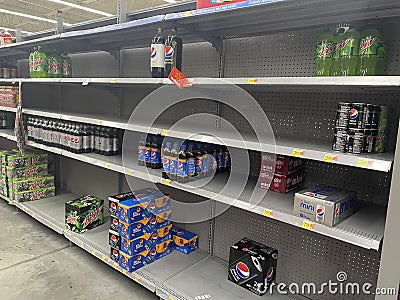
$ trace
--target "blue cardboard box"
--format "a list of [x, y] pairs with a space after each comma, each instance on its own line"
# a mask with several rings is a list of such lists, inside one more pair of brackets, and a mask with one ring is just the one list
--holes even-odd
[[175, 226], [173, 226], [172, 229], [172, 237], [173, 243], [172, 245], [173, 249], [174, 249], [183, 253], [188, 254], [198, 249], [198, 235], [185, 230]]

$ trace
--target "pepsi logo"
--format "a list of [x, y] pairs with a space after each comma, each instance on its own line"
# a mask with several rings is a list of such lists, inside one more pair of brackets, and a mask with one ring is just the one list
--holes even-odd
[[116, 203], [112, 202], [111, 204], [111, 208], [115, 209], [117, 207]]
[[152, 239], [155, 240], [158, 238], [158, 234], [156, 233], [152, 235]]
[[140, 208], [139, 206], [136, 210], [136, 212], [138, 212], [139, 214], [140, 210]]
[[247, 250], [248, 252], [248, 248], [242, 248], [242, 250], [246, 252]]
[[127, 261], [124, 257], [122, 260], [123, 265], [124, 263], [125, 265]]
[[245, 263], [241, 262], [240, 262], [236, 264], [236, 271], [239, 277], [241, 277], [243, 279], [247, 279], [250, 275], [250, 271], [248, 267]]
[[151, 49], [151, 58], [154, 59], [156, 57], [157, 53], [156, 49], [153, 47]]
[[272, 267], [268, 270], [267, 275], [267, 280], [268, 282], [272, 281], [273, 274], [274, 272], [274, 268]]
[[316, 212], [319, 217], [322, 217], [324, 214], [325, 213], [323, 208], [317, 208], [317, 211]]
[[157, 224], [156, 223], [156, 219], [154, 218], [150, 220], [150, 224], [153, 225]]
[[173, 57], [174, 52], [174, 48], [170, 46], [166, 46], [165, 55], [166, 58], [170, 58]]
[[354, 120], [355, 119], [357, 118], [359, 113], [358, 114], [358, 110], [357, 110], [353, 108], [353, 109], [350, 110], [350, 119]]
[[310, 198], [311, 197], [315, 197], [315, 194], [313, 193], [309, 193]]
[[153, 210], [156, 206], [155, 203], [151, 203], [149, 207], [149, 208]]
[[117, 250], [113, 250], [113, 254], [114, 256], [118, 256], [118, 254], [119, 254]]
[[118, 241], [117, 240], [116, 236], [112, 235], [111, 238], [112, 241], [114, 242]]
[[150, 254], [151, 256], [155, 256], [156, 254], [156, 250], [154, 249], [152, 250], [151, 250]]
[[128, 244], [125, 240], [124, 243], [125, 244], [123, 244], [125, 248], [128, 248]]
[[338, 215], [340, 211], [339, 205], [338, 207], [336, 207], [335, 211], [335, 215]]
[[113, 223], [114, 225], [118, 225], [118, 220], [117, 219], [113, 219]]
[[117, 195], [117, 196], [115, 197], [119, 199], [123, 197], [123, 195]]
[[124, 216], [126, 215], [126, 211], [124, 209], [121, 211], [121, 215]]
[[183, 235], [185, 233], [181, 231], [180, 231], [175, 234], [179, 235]]
[[139, 223], [137, 226], [137, 228], [141, 228], [141, 224]]

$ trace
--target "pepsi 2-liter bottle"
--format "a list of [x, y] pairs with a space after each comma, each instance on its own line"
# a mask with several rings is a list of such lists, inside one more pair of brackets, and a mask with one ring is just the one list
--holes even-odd
[[151, 45], [151, 54], [150, 52], [151, 60], [151, 74], [153, 78], [163, 78], [165, 73], [165, 39], [163, 36], [162, 28], [158, 28], [157, 34], [156, 35], [153, 39]]
[[167, 38], [165, 45], [165, 76], [167, 79], [169, 75], [174, 67], [175, 67], [180, 71], [182, 71], [182, 39], [178, 37], [177, 36], [177, 27], [173, 27], [170, 34]]

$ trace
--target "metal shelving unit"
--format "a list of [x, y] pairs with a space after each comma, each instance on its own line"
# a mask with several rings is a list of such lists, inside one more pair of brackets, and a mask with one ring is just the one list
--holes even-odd
[[[130, 159], [129, 165], [123, 165], [121, 156], [106, 157], [92, 153], [78, 154], [32, 142], [27, 145], [57, 154], [60, 158], [61, 184], [74, 192], [30, 203], [14, 203], [19, 208], [109, 265], [155, 293], [162, 299], [252, 299], [258, 298], [228, 282], [226, 272], [227, 248], [243, 233], [280, 249], [282, 277], [286, 282], [303, 282], [306, 273], [308, 280], [333, 279], [339, 269], [351, 267], [351, 273], [358, 281], [367, 280], [380, 286], [397, 284], [394, 268], [388, 261], [397, 261], [398, 255], [386, 249], [398, 247], [398, 242], [388, 239], [387, 233], [399, 226], [398, 219], [387, 210], [398, 202], [398, 186], [391, 184], [399, 171], [396, 147], [400, 142], [390, 144], [389, 153], [368, 155], [351, 155], [332, 152], [330, 142], [331, 115], [327, 112], [339, 101], [355, 99], [389, 106], [394, 120], [389, 138], [394, 142], [398, 129], [398, 101], [400, 82], [398, 60], [398, 35], [390, 30], [388, 37], [390, 66], [387, 77], [313, 77], [315, 41], [323, 26], [349, 20], [357, 22], [367, 20], [369, 26], [398, 24], [400, 5], [397, 0], [387, 0], [371, 2], [337, 0], [249, 0], [251, 1], [207, 9], [178, 12], [161, 9], [138, 15], [121, 24], [113, 24], [110, 20], [69, 30], [59, 35], [42, 35], [23, 42], [0, 48], [0, 57], [26, 58], [34, 45], [43, 45], [75, 54], [90, 53], [97, 61], [111, 54], [117, 67], [114, 73], [99, 68], [108, 78], [87, 75], [85, 67], [74, 69], [76, 78], [60, 79], [10, 79], [1, 81], [8, 83], [20, 82], [24, 87], [23, 114], [117, 128], [142, 133], [148, 132], [165, 136], [219, 144], [221, 138], [227, 146], [249, 150], [254, 166], [259, 164], [259, 157], [251, 152], [269, 151], [288, 156], [298, 156], [306, 160], [309, 184], [324, 181], [342, 186], [347, 184], [362, 192], [365, 202], [359, 211], [333, 228], [309, 222], [292, 214], [293, 193], [282, 195], [270, 192], [256, 206], [248, 203], [256, 183], [257, 169], [252, 166], [253, 172], [243, 192], [235, 189], [220, 193], [227, 180], [226, 175], [219, 174], [205, 186], [197, 189], [161, 178], [159, 170], [149, 170], [138, 166], [135, 158]], [[71, 197], [89, 192], [95, 182], [105, 197], [113, 192], [106, 188], [115, 183], [117, 192], [124, 192], [128, 184], [120, 174], [126, 174], [138, 186], [155, 183], [182, 198], [203, 197], [215, 200], [216, 205], [230, 204], [232, 208], [209, 221], [206, 233], [202, 231], [202, 239], [208, 239], [208, 246], [188, 256], [172, 253], [163, 259], [132, 273], [127, 273], [108, 258], [107, 224], [80, 235], [64, 230], [63, 223], [64, 203]], [[150, 130], [139, 119], [128, 124], [128, 115], [146, 94], [160, 87], [171, 84], [170, 80], [148, 78], [148, 48], [148, 42], [157, 26], [167, 27], [176, 26], [185, 42], [185, 74], [189, 77], [201, 76], [206, 78], [193, 78], [193, 85], [222, 91], [236, 84], [252, 95], [271, 119], [271, 125], [277, 132], [276, 143], [259, 143], [232, 111], [219, 104], [205, 104], [207, 112], [230, 120], [242, 130], [243, 141], [238, 141], [230, 131], [219, 124], [212, 124], [214, 137], [198, 132], [197, 125], [171, 128], [172, 118], [203, 112], [201, 104], [188, 104], [159, 119]], [[16, 141], [12, 130], [0, 130], [0, 137]], [[81, 163], [88, 164], [78, 176], [72, 169]], [[294, 262], [292, 258], [300, 252], [305, 262]], [[194, 232], [204, 230], [203, 225], [195, 224], [191, 227]], [[273, 295], [270, 299], [286, 299], [290, 297]], [[334, 296], [323, 295], [321, 300], [331, 300]], [[93, 172], [100, 172], [105, 177], [97, 178]], [[135, 65], [134, 70], [127, 70], [127, 65]], [[82, 112], [73, 105], [82, 105]], [[102, 168], [94, 171], [89, 165]], [[87, 101], [79, 102], [81, 94]], [[65, 158], [72, 159], [67, 165]]]

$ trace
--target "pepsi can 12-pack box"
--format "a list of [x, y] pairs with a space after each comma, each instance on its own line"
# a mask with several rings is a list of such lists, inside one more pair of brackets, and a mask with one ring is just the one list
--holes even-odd
[[172, 247], [176, 250], [185, 254], [188, 254], [198, 249], [198, 235], [175, 226], [173, 226], [172, 231], [172, 238], [173, 242]]
[[275, 282], [278, 256], [278, 250], [249, 239], [244, 238], [230, 248], [228, 280], [260, 296], [267, 293], [271, 285], [274, 280]]
[[319, 223], [332, 227], [341, 222], [355, 212], [357, 201], [355, 192], [336, 187], [326, 185], [315, 188], [306, 189], [302, 191], [295, 193], [294, 204], [294, 215]]

